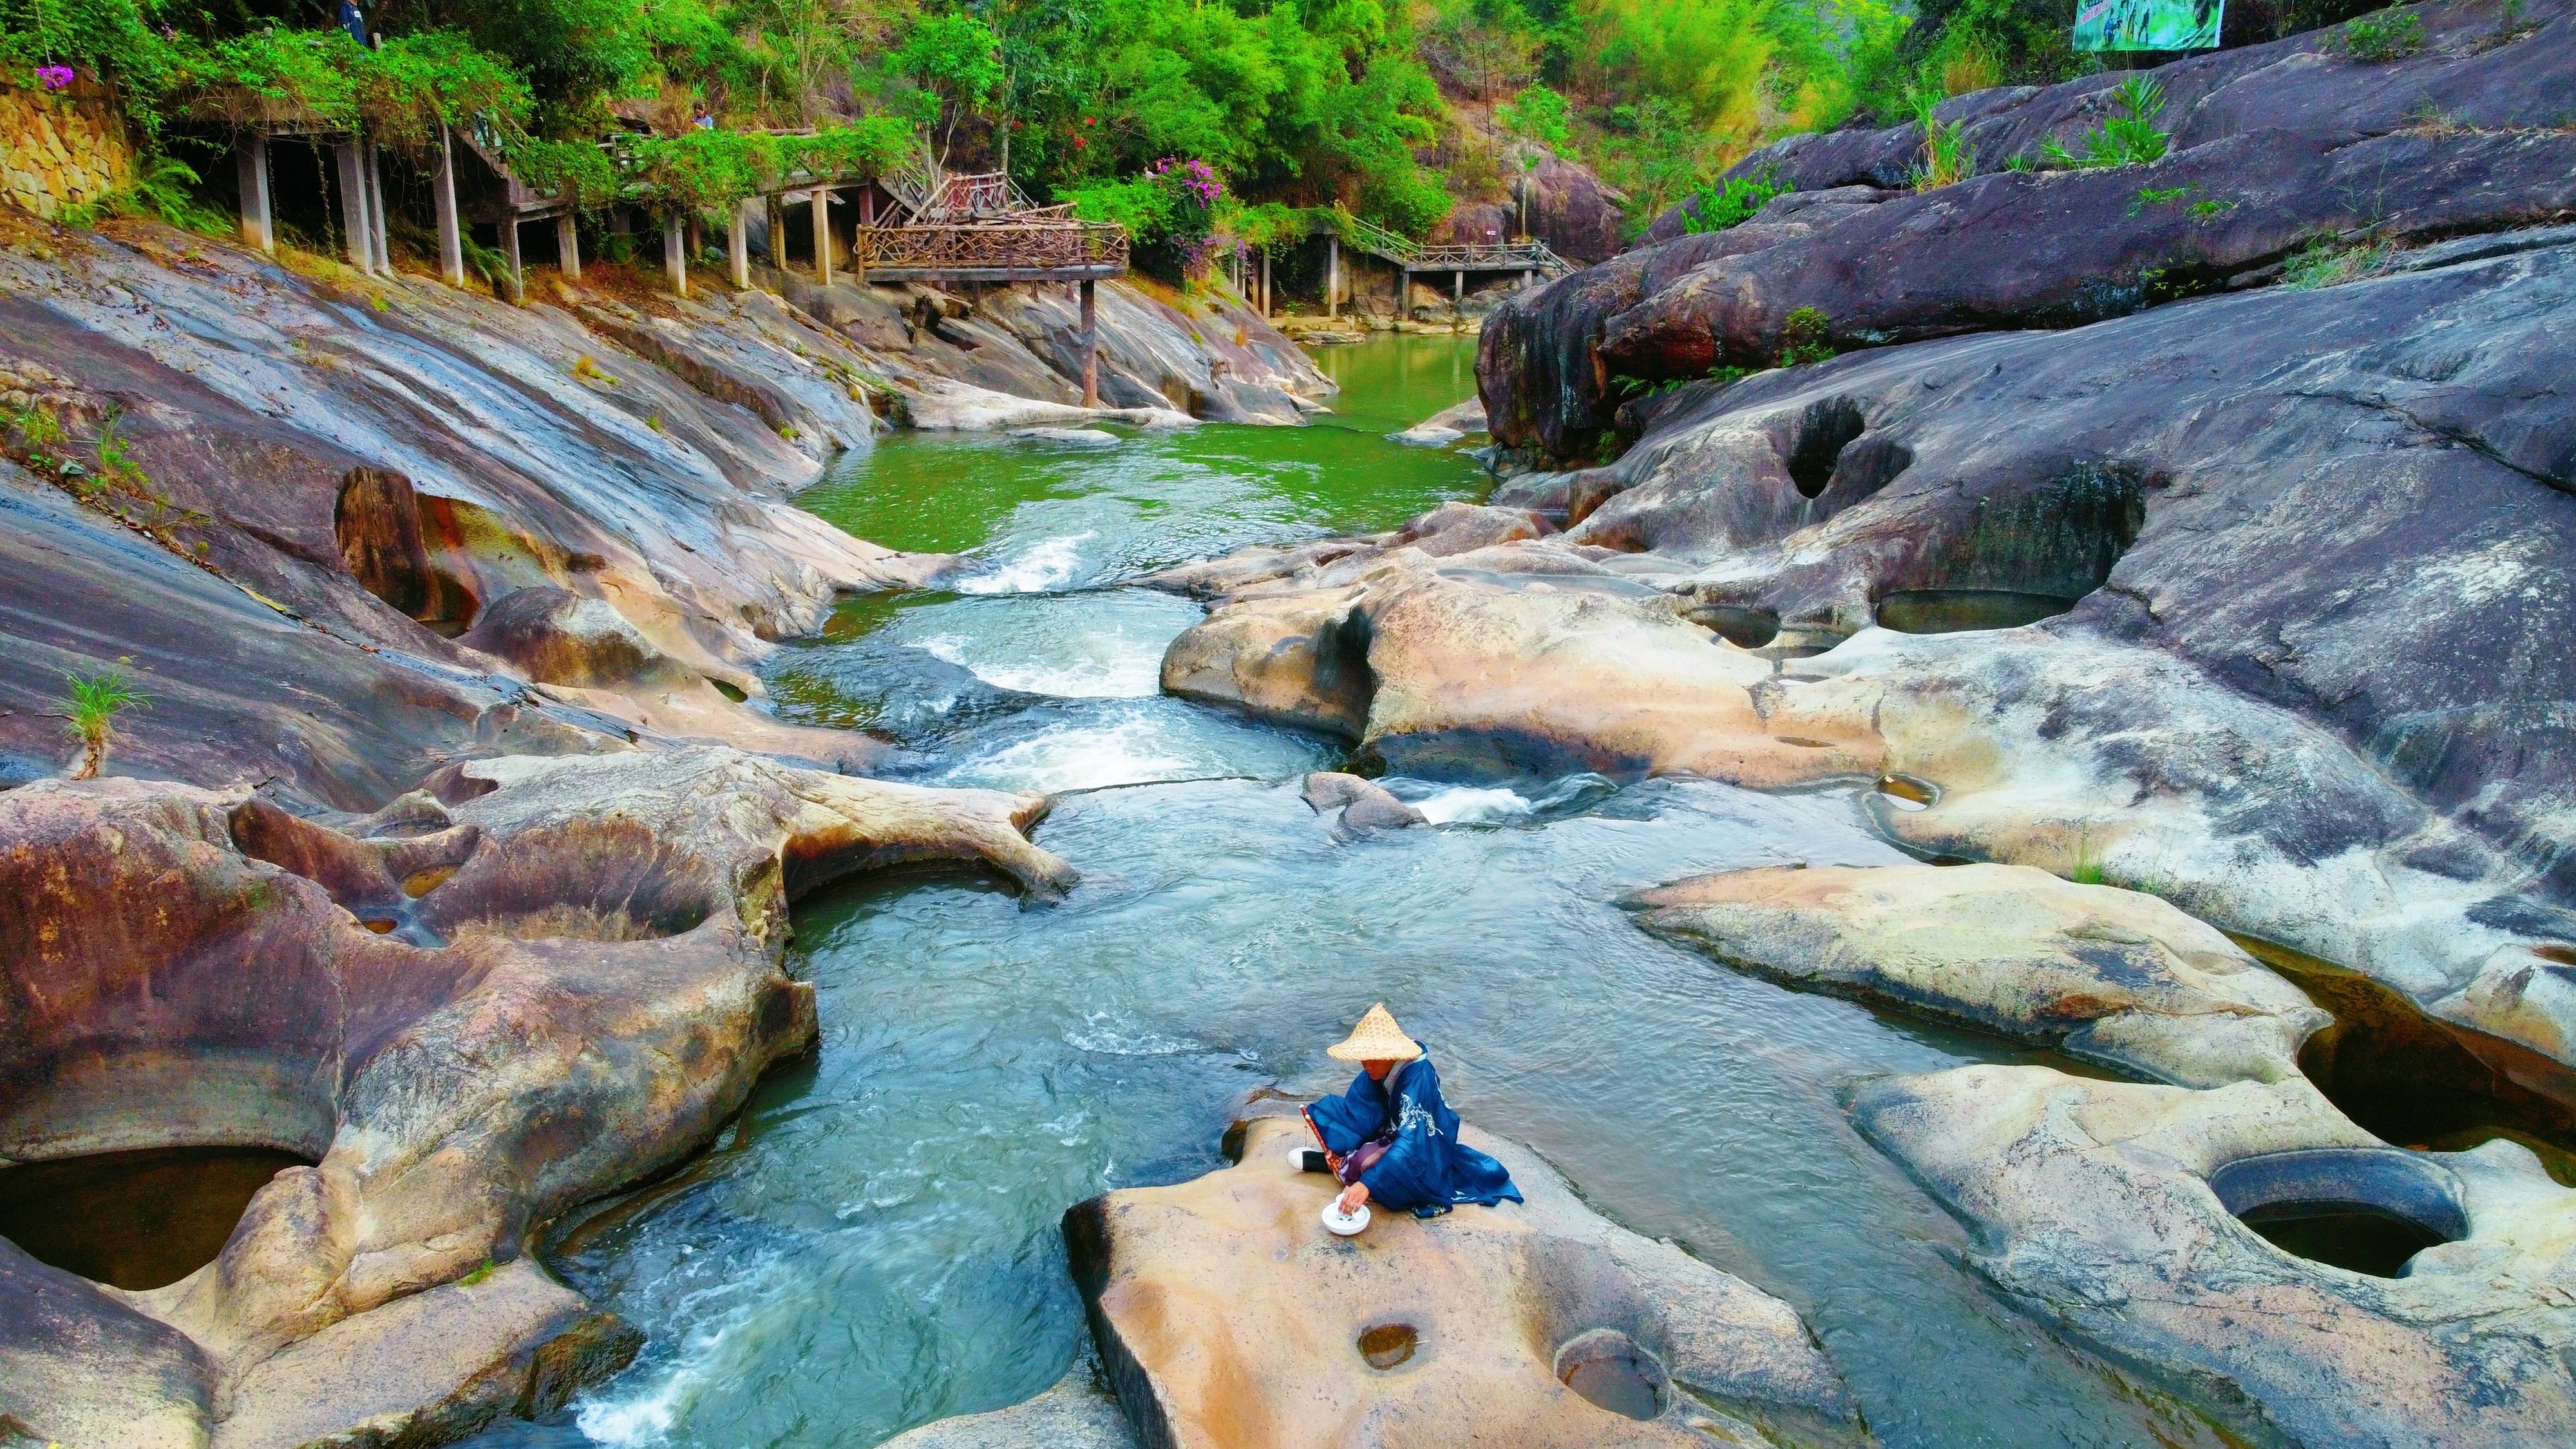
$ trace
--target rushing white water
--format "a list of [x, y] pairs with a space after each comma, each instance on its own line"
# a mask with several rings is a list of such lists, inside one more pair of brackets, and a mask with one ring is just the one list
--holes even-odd
[[1050, 538], [1012, 554], [998, 564], [969, 573], [952, 586], [957, 593], [977, 595], [1036, 593], [1065, 587], [1078, 581], [1086, 566], [1080, 546], [1096, 534], [1087, 531]]

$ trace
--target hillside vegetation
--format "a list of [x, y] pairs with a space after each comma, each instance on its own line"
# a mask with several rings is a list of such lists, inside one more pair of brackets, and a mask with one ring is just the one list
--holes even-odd
[[[191, 183], [242, 121], [293, 115], [364, 127], [386, 145], [420, 151], [443, 124], [478, 128], [535, 180], [574, 183], [596, 204], [618, 193], [598, 140], [625, 130], [626, 190], [710, 208], [752, 192], [764, 177], [818, 158], [890, 168], [926, 154], [953, 169], [1006, 169], [1028, 189], [1190, 246], [1216, 229], [1256, 242], [1305, 224], [1282, 209], [1330, 207], [1418, 237], [1460, 200], [1498, 200], [1543, 150], [1589, 165], [1625, 194], [1634, 228], [1764, 141], [1792, 131], [1903, 117], [1936, 98], [1999, 83], [2059, 80], [2101, 63], [2068, 50], [2065, 6], [2040, 0], [1880, 0], [984, 0], [963, 4], [868, 0], [390, 0], [365, 17], [380, 46], [362, 49], [320, 0], [0, 0], [0, 69], [24, 88], [105, 87], [155, 154], [129, 203], [203, 225], [214, 220]], [[2342, 17], [2336, 0], [2246, 0], [2230, 27], [2253, 38]]]

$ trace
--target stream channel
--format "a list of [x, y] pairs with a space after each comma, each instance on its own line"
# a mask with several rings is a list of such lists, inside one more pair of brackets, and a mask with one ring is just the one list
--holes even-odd
[[1319, 353], [1343, 391], [1307, 429], [1207, 426], [1084, 449], [1005, 438], [899, 434], [845, 458], [799, 501], [854, 534], [900, 548], [969, 552], [976, 564], [950, 592], [858, 599], [767, 667], [781, 716], [883, 732], [909, 745], [908, 779], [1054, 792], [1035, 837], [1085, 873], [1067, 903], [1028, 909], [998, 884], [955, 872], [876, 877], [803, 900], [790, 965], [819, 989], [820, 1052], [770, 1077], [711, 1151], [669, 1179], [574, 1215], [547, 1246], [552, 1267], [650, 1336], [635, 1365], [548, 1423], [493, 1429], [478, 1445], [868, 1446], [915, 1424], [1026, 1399], [1063, 1375], [1087, 1334], [1057, 1228], [1066, 1207], [1106, 1189], [1181, 1181], [1220, 1166], [1219, 1133], [1252, 1091], [1337, 1091], [1345, 1077], [1320, 1051], [1381, 998], [1437, 1055], [1453, 1106], [1479, 1125], [1536, 1147], [1601, 1211], [1782, 1295], [1801, 1311], [1849, 1380], [1881, 1441], [1899, 1449], [2218, 1444], [2214, 1430], [2000, 1307], [1961, 1266], [1962, 1231], [1848, 1126], [1839, 1095], [1862, 1077], [2045, 1055], [1760, 982], [1644, 936], [1611, 904], [1625, 891], [1720, 867], [1902, 861], [1864, 822], [1852, 788], [1778, 795], [1676, 779], [1618, 786], [1597, 777], [1386, 781], [1435, 825], [1346, 842], [1300, 801], [1299, 776], [1340, 762], [1342, 746], [1158, 695], [1159, 658], [1200, 607], [1122, 581], [1248, 544], [1387, 527], [1489, 485], [1472, 460], [1382, 437], [1472, 393], [1472, 340], [1404, 337]]

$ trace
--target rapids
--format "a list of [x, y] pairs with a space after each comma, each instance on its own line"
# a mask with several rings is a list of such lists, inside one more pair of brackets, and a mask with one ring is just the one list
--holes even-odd
[[1401, 448], [1382, 437], [1472, 393], [1472, 342], [1421, 337], [1320, 353], [1342, 387], [1335, 413], [1302, 430], [1220, 427], [1126, 436], [1115, 450], [909, 433], [847, 458], [799, 501], [854, 534], [896, 547], [971, 553], [953, 592], [847, 600], [826, 629], [768, 666], [782, 716], [893, 735], [913, 779], [1057, 791], [1037, 838], [1086, 873], [1065, 905], [1028, 909], [996, 885], [952, 874], [898, 875], [816, 895], [799, 906], [793, 966], [817, 985], [823, 1034], [816, 1057], [773, 1076], [711, 1151], [668, 1179], [572, 1216], [544, 1248], [554, 1269], [650, 1335], [636, 1364], [549, 1423], [493, 1429], [480, 1445], [868, 1446], [916, 1423], [1019, 1401], [1061, 1377], [1086, 1333], [1057, 1232], [1063, 1209], [1106, 1188], [1183, 1180], [1219, 1165], [1218, 1134], [1251, 1092], [1339, 1087], [1321, 1047], [1380, 998], [1433, 1047], [1460, 1112], [1547, 1155], [1599, 1209], [1783, 1295], [1807, 1316], [1890, 1447], [2217, 1444], [2213, 1430], [1999, 1305], [1961, 1265], [1961, 1230], [1848, 1126], [1840, 1096], [1865, 1076], [2044, 1056], [1735, 975], [1642, 934], [1609, 903], [1630, 889], [1729, 865], [1899, 861], [1865, 825], [1851, 789], [1768, 796], [1698, 781], [1388, 780], [1433, 826], [1344, 842], [1298, 798], [1298, 776], [1340, 762], [1341, 746], [1160, 696], [1158, 659], [1197, 607], [1120, 581], [1247, 544], [1392, 525], [1448, 498], [1479, 496], [1484, 475], [1458, 454]]

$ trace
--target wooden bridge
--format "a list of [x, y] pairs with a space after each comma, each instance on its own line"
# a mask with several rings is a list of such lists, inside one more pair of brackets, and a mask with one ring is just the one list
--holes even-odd
[[[1544, 241], [1532, 238], [1484, 243], [1427, 245], [1415, 242], [1360, 219], [1340, 213], [1328, 224], [1315, 225], [1306, 235], [1323, 234], [1327, 240], [1326, 315], [1337, 316], [1347, 285], [1340, 252], [1345, 238], [1354, 249], [1392, 263], [1408, 280], [1419, 274], [1451, 273], [1454, 299], [1463, 299], [1465, 277], [1472, 272], [1520, 273], [1525, 287], [1543, 276], [1552, 279], [1576, 271], [1575, 265], [1555, 253]], [[1237, 290], [1246, 296], [1256, 297], [1263, 315], [1271, 314], [1270, 253], [1262, 247], [1257, 274], [1239, 250]]]

